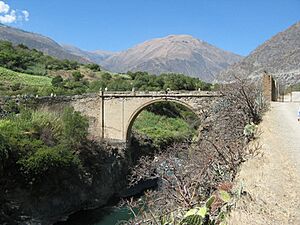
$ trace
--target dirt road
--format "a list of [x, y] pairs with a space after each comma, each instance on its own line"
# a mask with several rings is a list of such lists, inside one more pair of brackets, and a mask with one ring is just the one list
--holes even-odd
[[297, 120], [297, 113], [300, 103], [281, 103], [277, 102], [271, 104], [271, 110], [267, 112], [260, 126], [262, 133], [259, 141], [262, 146], [261, 155], [247, 161], [241, 168], [237, 181], [237, 186], [242, 185], [248, 194], [238, 200], [236, 207], [232, 212], [228, 223], [232, 225], [246, 224], [261, 225], [265, 224], [276, 225], [300, 225], [300, 124]]

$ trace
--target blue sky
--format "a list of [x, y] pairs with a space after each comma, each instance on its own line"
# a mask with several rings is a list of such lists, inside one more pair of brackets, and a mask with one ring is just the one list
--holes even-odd
[[[18, 13], [19, 17], [17, 22], [9, 24], [26, 30], [43, 34], [52, 38], [58, 42], [71, 44], [86, 50], [94, 50], [98, 49], [115, 51], [124, 50], [146, 40], [171, 34], [189, 34], [216, 46], [242, 55], [246, 55], [272, 36], [300, 20], [300, 0], [85, 0], [51, 0], [47, 1], [39, 0], [2, 0]], [[22, 13], [23, 9], [29, 12], [29, 20], [27, 21]]]

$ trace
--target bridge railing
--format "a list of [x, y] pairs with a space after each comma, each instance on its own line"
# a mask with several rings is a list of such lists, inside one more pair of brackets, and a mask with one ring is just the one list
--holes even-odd
[[56, 99], [57, 101], [64, 100], [68, 100], [88, 98], [105, 97], [161, 97], [185, 97], [192, 96], [196, 97], [207, 96], [222, 96], [220, 92], [206, 91], [151, 91], [100, 91], [102, 92], [94, 93], [88, 93], [80, 95], [65, 95], [57, 96], [53, 94], [49, 96], [28, 95], [8, 96], [1, 96], [0, 99], [0, 104], [4, 102], [6, 101], [4, 100], [28, 100], [32, 99], [43, 100], [52, 99], [52, 100]]
[[100, 92], [101, 96], [108, 97], [126, 97], [124, 96], [131, 97], [135, 97], [133, 96], [140, 97], [144, 96], [147, 97], [159, 97], [163, 96], [165, 97], [172, 96], [176, 97], [175, 96], [181, 97], [179, 96], [221, 96], [221, 93], [219, 92], [205, 91], [135, 91], [129, 92], [131, 91], [115, 92], [105, 91], [101, 93]]

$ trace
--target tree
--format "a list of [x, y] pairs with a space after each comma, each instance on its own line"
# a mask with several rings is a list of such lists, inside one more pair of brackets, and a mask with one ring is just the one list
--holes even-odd
[[107, 73], [104, 73], [101, 77], [103, 78], [101, 79], [107, 80], [111, 80], [112, 77], [111, 74]]
[[90, 69], [91, 70], [95, 72], [100, 71], [101, 71], [101, 69], [99, 65], [97, 64], [93, 64], [95, 63], [91, 64], [86, 64], [85, 67]]
[[79, 112], [74, 111], [73, 108], [66, 108], [64, 111], [62, 118], [63, 122], [63, 126], [62, 139], [63, 137], [62, 143], [63, 143], [67, 146], [72, 148], [76, 148], [80, 146], [81, 142], [85, 140], [88, 134], [88, 125], [89, 127], [88, 121], [85, 117], [81, 116]]
[[73, 77], [75, 81], [80, 81], [84, 76], [78, 71], [74, 71], [72, 74]]
[[52, 86], [57, 87], [61, 87], [63, 83], [63, 78], [59, 75], [55, 77], [54, 77], [51, 82], [52, 84]]

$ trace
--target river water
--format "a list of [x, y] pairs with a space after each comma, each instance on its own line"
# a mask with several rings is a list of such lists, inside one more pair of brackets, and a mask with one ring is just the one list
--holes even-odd
[[78, 212], [70, 216], [68, 220], [65, 222], [60, 222], [55, 225], [114, 225], [118, 225], [123, 224], [121, 223], [130, 219], [132, 215], [128, 209], [124, 207], [122, 208], [121, 208], [110, 206], [106, 207], [92, 210], [87, 210]]
[[[133, 216], [131, 212], [128, 208], [124, 207], [116, 207], [119, 203], [120, 199], [115, 198], [110, 200], [107, 206], [96, 209], [90, 210], [85, 210], [77, 212], [70, 216], [66, 222], [60, 222], [54, 225], [117, 225], [122, 224], [122, 222], [129, 220]], [[144, 191], [151, 189], [153, 190], [157, 188], [158, 183], [158, 179], [154, 179], [146, 180], [132, 187], [127, 189], [124, 193], [128, 199], [128, 197], [143, 198]]]

